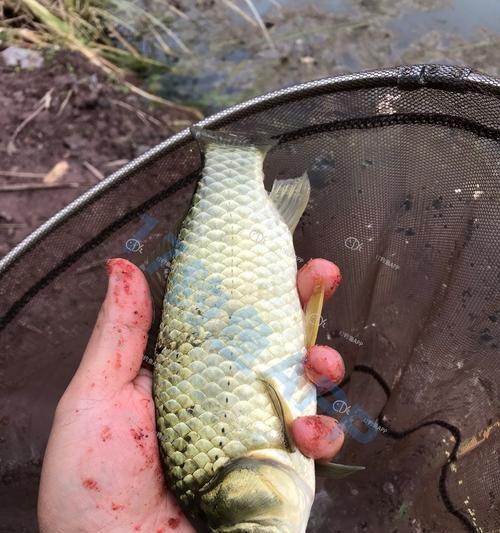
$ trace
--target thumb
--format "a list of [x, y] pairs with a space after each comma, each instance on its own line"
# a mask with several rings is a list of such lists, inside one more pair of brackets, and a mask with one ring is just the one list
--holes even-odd
[[109, 260], [106, 264], [109, 278], [107, 294], [101, 308], [92, 334], [74, 379], [80, 385], [116, 390], [133, 381], [140, 369], [147, 340], [147, 333], [151, 325], [152, 307], [148, 284], [141, 270], [129, 261], [119, 258]]

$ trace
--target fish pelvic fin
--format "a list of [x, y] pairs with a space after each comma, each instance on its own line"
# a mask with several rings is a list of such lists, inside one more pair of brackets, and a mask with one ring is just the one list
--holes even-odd
[[283, 180], [275, 180], [270, 194], [270, 198], [277, 209], [283, 221], [287, 224], [292, 235], [308, 203], [310, 195], [310, 183], [306, 172], [302, 176], [295, 178]]

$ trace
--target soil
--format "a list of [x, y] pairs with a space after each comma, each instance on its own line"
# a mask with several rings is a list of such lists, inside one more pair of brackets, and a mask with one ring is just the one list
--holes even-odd
[[[75, 198], [99, 182], [100, 178], [113, 172], [135, 157], [191, 123], [194, 118], [185, 111], [157, 104], [153, 107], [148, 101], [129, 92], [126, 87], [110, 80], [97, 69], [76, 53], [62, 51], [45, 60], [43, 67], [32, 70], [22, 70], [4, 65], [0, 59], [0, 190], [0, 257], [5, 254], [32, 231]], [[44, 186], [43, 178], [58, 162], [66, 162], [69, 168], [53, 188], [30, 188], [26, 190], [11, 190], [20, 187]], [[42, 111], [33, 116], [44, 96], [49, 103]], [[18, 173], [33, 173], [40, 177], [27, 177]]]

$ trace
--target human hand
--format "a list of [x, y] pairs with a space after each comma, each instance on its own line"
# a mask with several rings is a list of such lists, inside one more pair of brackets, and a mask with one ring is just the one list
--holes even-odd
[[[151, 300], [147, 283], [141, 270], [125, 259], [111, 259], [107, 264], [109, 275], [108, 290], [80, 365], [57, 407], [45, 455], [39, 491], [38, 514], [41, 533], [133, 532], [164, 533], [174, 530], [178, 533], [193, 532], [193, 528], [178, 506], [174, 496], [165, 486], [156, 435], [151, 371], [141, 367], [152, 315]], [[296, 419], [291, 427], [296, 445], [305, 455], [320, 459], [330, 459], [337, 453], [343, 443], [343, 435], [335, 419], [318, 415]], [[344, 366], [340, 355], [330, 347], [314, 346], [307, 352], [306, 373], [315, 384], [338, 383], [343, 378]], [[330, 297], [340, 280], [337, 266], [323, 260], [312, 260], [300, 270], [297, 281], [302, 303], [306, 304], [311, 294], [313, 282], [320, 275], [327, 286], [325, 297]]]
[[43, 464], [38, 503], [39, 526], [41, 533], [82, 533], [104, 531], [112, 533], [141, 531], [147, 533], [164, 533], [173, 530], [179, 533], [195, 531], [180, 510], [172, 493], [166, 490], [156, 436], [151, 372], [141, 367], [152, 316], [151, 300], [148, 285], [140, 269], [124, 259], [111, 259], [107, 264], [109, 279], [108, 289], [93, 332], [78, 369], [58, 404]]

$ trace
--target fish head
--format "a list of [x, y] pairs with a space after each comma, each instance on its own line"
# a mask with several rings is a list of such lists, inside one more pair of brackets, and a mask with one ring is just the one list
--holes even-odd
[[219, 533], [301, 533], [305, 531], [309, 516], [314, 494], [310, 487], [292, 467], [271, 459], [258, 459], [246, 457], [232, 460], [222, 467], [200, 492], [200, 505], [209, 524], [210, 530]]

